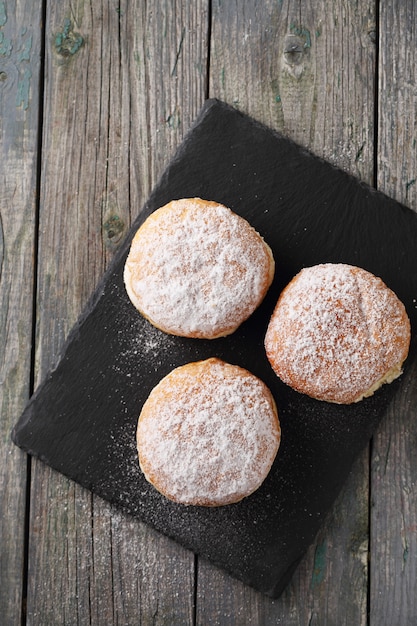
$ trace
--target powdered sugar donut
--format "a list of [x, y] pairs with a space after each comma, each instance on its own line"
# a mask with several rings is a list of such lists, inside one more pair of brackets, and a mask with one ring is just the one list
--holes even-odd
[[261, 380], [246, 370], [213, 357], [206, 360], [187, 364], [174, 369], [152, 390], [142, 409], [137, 425], [137, 444], [140, 467], [148, 481], [170, 500], [187, 505], [218, 506], [234, 503], [254, 492], [262, 483], [269, 472], [279, 447], [281, 433], [276, 406], [270, 390]]
[[127, 292], [134, 306], [155, 326], [167, 333], [187, 337], [212, 339], [230, 334], [253, 313], [263, 299], [272, 281], [274, 273], [274, 262], [271, 250], [263, 239], [247, 221], [219, 203], [195, 198], [171, 201], [150, 215], [136, 233], [124, 268], [124, 279]]
[[410, 339], [410, 324], [404, 305], [382, 280], [364, 269], [345, 264], [333, 264], [329, 263], [306, 268], [296, 275], [280, 295], [268, 327], [265, 339], [265, 345], [267, 356], [276, 374], [286, 383], [296, 390], [320, 400], [345, 404], [356, 402], [372, 394], [384, 383], [390, 383], [402, 373], [402, 365], [408, 354]]

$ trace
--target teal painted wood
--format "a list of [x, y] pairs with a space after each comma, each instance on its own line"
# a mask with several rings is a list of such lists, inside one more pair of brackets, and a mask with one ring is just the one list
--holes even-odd
[[10, 441], [10, 431], [17, 417], [22, 410], [30, 394], [31, 371], [32, 314], [35, 273], [34, 261], [36, 245], [37, 177], [39, 134], [39, 99], [41, 56], [41, 3], [2, 0], [0, 4], [0, 330], [1, 406], [0, 429], [0, 604], [1, 621], [6, 624], [19, 624], [24, 610], [24, 592], [25, 532], [27, 459]]

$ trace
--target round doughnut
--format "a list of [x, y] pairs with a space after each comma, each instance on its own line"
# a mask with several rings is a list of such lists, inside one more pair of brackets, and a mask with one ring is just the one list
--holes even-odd
[[371, 395], [384, 383], [390, 383], [402, 373], [402, 365], [408, 354], [410, 339], [410, 322], [403, 304], [381, 279], [361, 268], [345, 264], [326, 263], [303, 269], [292, 280], [281, 293], [270, 321], [265, 338], [265, 348], [268, 359], [277, 376], [294, 389], [316, 399], [343, 404], [353, 403]]
[[249, 317], [262, 301], [272, 281], [274, 273], [274, 260], [270, 249], [263, 239], [247, 221], [219, 203], [198, 198], [188, 198], [172, 201], [158, 209], [147, 218], [134, 236], [124, 270], [124, 280], [127, 292], [133, 304], [154, 326], [167, 333], [186, 337], [211, 339], [228, 335], [236, 330], [239, 325]]
[[276, 405], [268, 387], [249, 371], [216, 358], [210, 358], [203, 361], [189, 363], [173, 370], [152, 390], [140, 413], [137, 429], [137, 446], [140, 466], [147, 480], [166, 497], [183, 505], [220, 506], [237, 502], [257, 490], [268, 474], [279, 448], [281, 432]]

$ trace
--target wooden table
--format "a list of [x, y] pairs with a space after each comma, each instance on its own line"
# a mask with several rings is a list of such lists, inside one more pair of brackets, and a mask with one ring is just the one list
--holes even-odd
[[417, 624], [417, 363], [412, 363], [400, 392], [367, 450], [361, 456], [329, 516], [284, 594], [277, 600], [268, 599], [134, 519], [128, 517], [38, 461], [29, 458], [10, 442], [10, 431], [33, 390], [56, 361], [65, 338], [128, 229], [207, 97], [217, 97], [277, 129], [331, 162], [413, 208], [416, 200], [417, 85], [417, 8], [413, 0], [318, 0], [306, 2], [285, 0], [172, 0], [64, 1], [1, 0], [0, 5], [0, 166], [1, 440], [0, 475], [1, 499], [0, 622], [5, 625], [192, 625], [412, 625]]

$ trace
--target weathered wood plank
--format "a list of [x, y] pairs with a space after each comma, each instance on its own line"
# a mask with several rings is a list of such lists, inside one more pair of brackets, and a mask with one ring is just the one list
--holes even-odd
[[[373, 180], [374, 86], [376, 52], [374, 2], [359, 3], [342, 0], [335, 2], [255, 2], [247, 0], [243, 2], [214, 2], [212, 10], [212, 30], [210, 72], [210, 96], [219, 97], [267, 124], [280, 130], [319, 155], [368, 182]], [[216, 615], [219, 623], [227, 616], [235, 615], [233, 623], [239, 623], [239, 605], [244, 602], [246, 615], [255, 623], [262, 616], [261, 624], [277, 623], [366, 624], [368, 574], [365, 556], [368, 546], [368, 455], [366, 451], [354, 468], [350, 479], [315, 544], [306, 556], [291, 584], [281, 598], [273, 602], [249, 591], [218, 572], [216, 581], [215, 569], [203, 562], [199, 565], [197, 599], [197, 623], [204, 624]]]
[[[45, 99], [44, 154], [42, 165], [36, 379], [38, 383], [56, 358], [66, 336], [122, 238], [204, 100], [207, 45], [207, 8], [204, 2], [107, 2], [79, 2], [52, 2], [48, 4]], [[171, 623], [187, 624], [192, 620], [194, 589], [194, 556], [171, 541], [111, 509], [109, 505], [37, 462], [33, 463], [29, 557], [28, 623], [158, 624], [169, 618]]]
[[[343, 489], [318, 536], [298, 568], [284, 594], [277, 601], [267, 598], [204, 561], [199, 560], [197, 598], [197, 624], [202, 626], [206, 624], [236, 626], [243, 624], [260, 624], [264, 626], [278, 624], [304, 626], [308, 624], [366, 624], [367, 597], [366, 592], [368, 549], [368, 512], [367, 491], [363, 478], [368, 472], [368, 455], [363, 455], [357, 462], [349, 479]], [[354, 603], [344, 600], [344, 594], [357, 596]], [[340, 592], [338, 603], [334, 597]], [[339, 563], [341, 557], [344, 562], [344, 567]], [[336, 576], [336, 591], [333, 581]], [[326, 602], [330, 605], [325, 611]], [[347, 500], [350, 506], [347, 512]]]
[[384, 0], [380, 4], [379, 35], [380, 46], [378, 76], [378, 145], [377, 164], [378, 176], [377, 183], [379, 188], [392, 197], [416, 210], [417, 200], [416, 148], [417, 136], [416, 46], [417, 34], [417, 6], [412, 0], [388, 2]]
[[383, 424], [374, 438], [372, 459], [371, 518], [370, 575], [370, 626], [387, 626], [391, 624], [413, 625], [417, 620], [417, 601], [415, 592], [417, 587], [417, 480], [416, 453], [417, 432], [416, 421], [417, 393], [416, 379], [417, 372], [417, 358], [414, 362], [402, 381], [401, 390], [391, 407]]
[[[370, 626], [394, 624], [415, 624], [417, 620], [417, 515], [417, 462], [416, 458], [417, 426], [417, 390], [416, 385], [417, 361], [414, 357], [401, 385], [401, 391], [390, 409], [386, 419], [374, 439], [372, 459], [371, 507], [371, 549]], [[415, 2], [380, 2], [380, 27], [379, 84], [377, 178], [378, 187], [386, 193], [416, 210], [417, 159], [416, 154], [417, 130], [416, 48], [417, 28], [417, 15]], [[396, 45], [387, 45], [388, 40]]]
[[41, 34], [41, 4], [23, 0], [12, 1], [0, 1], [0, 333], [1, 403], [0, 436], [0, 621], [5, 624], [19, 624], [21, 620], [24, 592], [24, 561], [27, 458], [10, 441], [10, 431], [27, 401], [30, 391], [32, 316], [32, 297], [34, 286], [34, 268], [36, 217], [37, 158], [39, 132], [39, 94]]
[[341, 0], [329, 4], [323, 0], [319, 2], [257, 2], [247, 0], [243, 2], [213, 2], [210, 72], [210, 96], [217, 96], [265, 123], [279, 130], [333, 163], [371, 183], [373, 176], [374, 91], [376, 49], [375, 44], [375, 4], [370, 0], [358, 6], [356, 2]]

